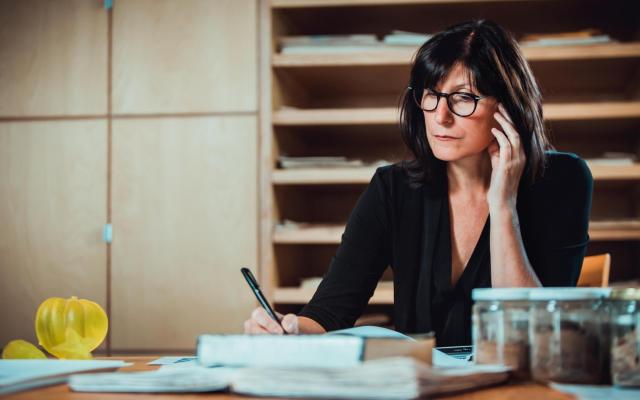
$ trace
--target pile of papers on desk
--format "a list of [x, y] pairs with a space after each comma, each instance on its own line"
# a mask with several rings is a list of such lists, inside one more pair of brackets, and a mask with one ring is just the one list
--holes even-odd
[[502, 366], [465, 366], [453, 368], [434, 368], [429, 365], [434, 340], [430, 335], [410, 337], [395, 331], [378, 327], [362, 326], [318, 335], [201, 335], [198, 340], [197, 359], [165, 366], [156, 371], [144, 372], [80, 375], [71, 377], [70, 386], [75, 391], [106, 392], [193, 392], [226, 391], [250, 395], [286, 397], [394, 399], [408, 399], [428, 395], [448, 393], [500, 383], [508, 380], [509, 368]]
[[240, 368], [218, 367], [208, 368], [192, 364], [162, 368], [158, 371], [102, 374], [85, 374], [73, 376], [68, 384], [74, 391], [102, 392], [195, 392], [227, 390], [236, 393], [249, 395], [293, 397], [341, 398], [394, 399], [408, 399], [437, 394], [449, 393], [501, 383], [508, 378], [508, 368], [500, 366], [476, 366], [453, 368], [433, 368], [410, 357], [392, 357], [363, 362], [357, 366], [345, 368], [290, 368], [256, 367]]

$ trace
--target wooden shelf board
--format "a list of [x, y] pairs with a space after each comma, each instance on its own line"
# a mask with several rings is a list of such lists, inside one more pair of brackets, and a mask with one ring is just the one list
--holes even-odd
[[[283, 54], [277, 53], [272, 55], [272, 66], [278, 68], [330, 67], [341, 66], [384, 66], [389, 65], [408, 66], [418, 48], [403, 48], [347, 54]], [[529, 62], [546, 61], [563, 61], [593, 59], [640, 58], [640, 42], [628, 42], [626, 43], [617, 43], [588, 45], [554, 46], [545, 47], [539, 46], [523, 46], [522, 50], [525, 57]]]
[[600, 181], [609, 180], [640, 180], [640, 163], [636, 163], [628, 166], [616, 166], [602, 165], [591, 163], [589, 167], [592, 173], [594, 180]]
[[[299, 229], [284, 229], [275, 231], [272, 238], [274, 243], [279, 244], [339, 244], [345, 228], [344, 225], [332, 225], [312, 226]], [[625, 221], [594, 221], [590, 222], [589, 234], [592, 241], [631, 240], [640, 240], [640, 220], [629, 220]]]
[[590, 224], [589, 234], [592, 241], [602, 241], [625, 240], [640, 240], [640, 220], [628, 220], [626, 221], [591, 221]]
[[[368, 184], [375, 172], [375, 168], [352, 168], [344, 169], [340, 168], [332, 169], [310, 169], [273, 170], [272, 175], [272, 182], [277, 185], [309, 185], [332, 184]], [[589, 165], [594, 179], [600, 181], [623, 180], [640, 180], [640, 162], [629, 166], [613, 166], [593, 164]]]
[[602, 101], [604, 102], [584, 103], [565, 103], [545, 104], [544, 111], [545, 119], [550, 121], [573, 120], [613, 119], [618, 118], [640, 118], [640, 101]]
[[[278, 304], [306, 304], [312, 297], [315, 292], [315, 288], [305, 289], [294, 287], [290, 288], [275, 288], [273, 296], [274, 302]], [[369, 301], [369, 304], [393, 304], [393, 288], [377, 288], [374, 294]]]
[[[273, 111], [273, 124], [281, 126], [304, 126], [311, 125], [315, 126], [328, 125], [396, 125], [399, 120], [399, 110], [394, 107], [382, 107], [378, 108], [355, 108], [333, 109], [288, 109]], [[546, 121], [586, 120], [628, 118], [640, 118], [640, 101], [611, 101], [607, 102], [581, 103], [553, 103], [544, 105], [544, 113]]]

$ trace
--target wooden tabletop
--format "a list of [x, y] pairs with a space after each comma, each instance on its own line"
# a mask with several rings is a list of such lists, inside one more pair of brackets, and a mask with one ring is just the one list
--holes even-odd
[[[449, 400], [521, 400], [526, 399], [547, 400], [567, 400], [574, 399], [573, 396], [556, 391], [546, 386], [534, 383], [517, 383], [478, 390], [453, 396], [443, 397]], [[26, 391], [5, 396], [3, 400], [104, 400], [121, 400], [133, 398], [131, 393], [88, 393], [71, 391], [66, 384], [52, 386]], [[135, 400], [189, 400], [196, 399], [200, 400], [204, 397], [210, 397], [219, 400], [248, 400], [247, 396], [236, 395], [223, 393], [207, 393], [205, 394], [135, 394]], [[157, 369], [159, 366], [150, 366], [146, 364], [159, 357], [143, 356], [145, 357], [115, 357], [111, 359], [123, 360], [134, 364], [119, 370], [123, 371], [140, 371]], [[260, 396], [260, 400], [268, 400]]]

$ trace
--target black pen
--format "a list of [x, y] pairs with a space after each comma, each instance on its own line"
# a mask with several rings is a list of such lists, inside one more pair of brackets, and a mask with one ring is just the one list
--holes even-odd
[[270, 305], [261, 291], [259, 285], [257, 281], [251, 272], [248, 268], [241, 268], [241, 271], [248, 284], [263, 308], [266, 310], [267, 314], [282, 327], [284, 334], [287, 334], [286, 330], [285, 330], [275, 312]]

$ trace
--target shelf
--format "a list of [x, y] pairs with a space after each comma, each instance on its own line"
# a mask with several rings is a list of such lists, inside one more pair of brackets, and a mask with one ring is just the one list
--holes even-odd
[[[277, 244], [340, 244], [345, 227], [339, 224], [333, 225], [323, 225], [319, 226], [313, 226], [297, 229], [283, 229], [274, 231], [273, 242]], [[589, 233], [591, 241], [635, 240], [640, 240], [640, 220], [622, 220], [618, 221], [591, 221], [590, 226]]]
[[[355, 108], [333, 109], [286, 109], [273, 112], [273, 124], [278, 126], [359, 125], [397, 125], [399, 118], [399, 110], [394, 107], [382, 107], [378, 108]], [[640, 101], [625, 101], [615, 102], [576, 103], [564, 103], [546, 104], [543, 109], [546, 121], [587, 120], [629, 118], [640, 118]]]
[[619, 180], [636, 180], [640, 179], [640, 163], [627, 166], [614, 166], [593, 164], [589, 164], [589, 167], [592, 173], [594, 180], [600, 181]]
[[[375, 168], [321, 169], [313, 169], [274, 170], [272, 176], [272, 183], [279, 185], [305, 185], [338, 184], [368, 184], [375, 172]], [[594, 180], [601, 181], [624, 180], [640, 180], [640, 163], [627, 166], [612, 166], [606, 165], [590, 164], [589, 167], [592, 173]]]
[[[291, 288], [275, 288], [273, 296], [274, 302], [278, 304], [306, 304], [312, 297], [315, 292], [315, 288], [302, 289], [302, 288], [293, 287]], [[393, 288], [386, 287], [380, 288], [379, 286], [369, 301], [369, 304], [380, 304], [384, 305], [393, 304]]]
[[[348, 54], [273, 54], [272, 59], [272, 66], [278, 68], [332, 67], [343, 66], [386, 66], [390, 65], [405, 66], [410, 65], [413, 56], [418, 48], [400, 48], [396, 49], [384, 49], [377, 51]], [[563, 61], [593, 59], [636, 58], [640, 58], [640, 42], [629, 42], [627, 43], [616, 43], [591, 45], [551, 46], [546, 47], [538, 46], [526, 46], [522, 47], [525, 58], [530, 62], [547, 61]]]
[[629, 220], [625, 221], [594, 221], [590, 222], [590, 228], [589, 233], [591, 241], [603, 241], [626, 240], [640, 240], [640, 220]]

